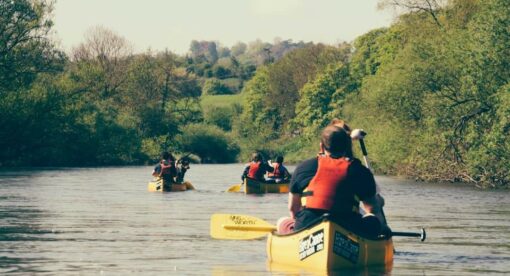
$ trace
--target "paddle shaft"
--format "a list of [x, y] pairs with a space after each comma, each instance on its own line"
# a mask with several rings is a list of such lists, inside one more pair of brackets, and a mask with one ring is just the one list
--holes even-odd
[[363, 156], [366, 167], [370, 169], [371, 171], [371, 167], [368, 159], [368, 155], [365, 144], [363, 139], [359, 139], [359, 141]]
[[276, 230], [276, 227], [274, 226], [270, 226], [250, 225], [234, 225], [224, 224], [221, 226], [225, 229], [230, 230], [236, 230], [255, 231], [270, 232]]
[[391, 235], [394, 236], [411, 237], [419, 237], [422, 242], [426, 239], [426, 233], [424, 228], [422, 228], [420, 233], [412, 232], [391, 232]]
[[413, 237], [421, 237], [421, 233], [409, 232], [392, 232], [392, 236], [396, 236]]

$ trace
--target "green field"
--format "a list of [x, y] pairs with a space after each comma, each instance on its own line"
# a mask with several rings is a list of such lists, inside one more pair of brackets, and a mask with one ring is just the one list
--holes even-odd
[[218, 107], [229, 106], [235, 103], [243, 104], [242, 103], [243, 99], [243, 95], [241, 94], [236, 94], [232, 95], [212, 95], [202, 96], [201, 98], [201, 102], [202, 108], [207, 109], [213, 107]]

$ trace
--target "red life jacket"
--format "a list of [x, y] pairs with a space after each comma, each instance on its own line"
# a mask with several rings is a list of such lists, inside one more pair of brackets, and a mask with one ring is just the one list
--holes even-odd
[[274, 163], [273, 165], [274, 171], [270, 173], [268, 173], [268, 176], [271, 177], [276, 178], [280, 178], [282, 177], [280, 169], [280, 165], [282, 164], [278, 163]]
[[251, 178], [255, 179], [260, 167], [261, 163], [262, 162], [252, 162], [251, 161], [249, 170], [248, 175], [248, 177]]
[[336, 159], [328, 156], [318, 156], [318, 168], [315, 175], [308, 185], [307, 190], [309, 191], [306, 200], [306, 207], [309, 208], [324, 210], [339, 214], [348, 214], [352, 212], [357, 212], [359, 203], [355, 194], [347, 189], [343, 190], [339, 193], [339, 189], [346, 188], [341, 186], [346, 182], [346, 180], [348, 169], [352, 161], [347, 158], [340, 158]]

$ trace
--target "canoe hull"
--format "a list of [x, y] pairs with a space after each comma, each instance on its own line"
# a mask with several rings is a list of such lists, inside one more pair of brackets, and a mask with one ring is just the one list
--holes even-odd
[[380, 266], [392, 265], [393, 260], [393, 243], [391, 238], [376, 240], [371, 240], [358, 236], [336, 224], [329, 221], [324, 221], [311, 228], [288, 235], [278, 235], [274, 233], [269, 234], [267, 242], [267, 254], [269, 262], [293, 266], [301, 267], [309, 269], [327, 271], [348, 268], [352, 268], [379, 265]]
[[275, 193], [288, 193], [289, 191], [289, 182], [275, 183], [267, 183], [248, 178], [245, 178], [244, 183], [244, 190], [246, 194], [252, 194]]
[[162, 181], [160, 180], [156, 180], [158, 181], [152, 181], [148, 183], [148, 191], [151, 192], [176, 192], [180, 191], [193, 190], [194, 188], [192, 184], [190, 182], [186, 181], [181, 184], [172, 184], [168, 186], [166, 185], [162, 185]]

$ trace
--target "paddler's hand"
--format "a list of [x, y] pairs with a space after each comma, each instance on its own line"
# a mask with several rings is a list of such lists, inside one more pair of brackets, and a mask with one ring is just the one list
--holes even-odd
[[356, 140], [364, 139], [364, 137], [368, 134], [362, 129], [355, 129], [351, 132], [350, 137], [351, 135], [351, 139]]

